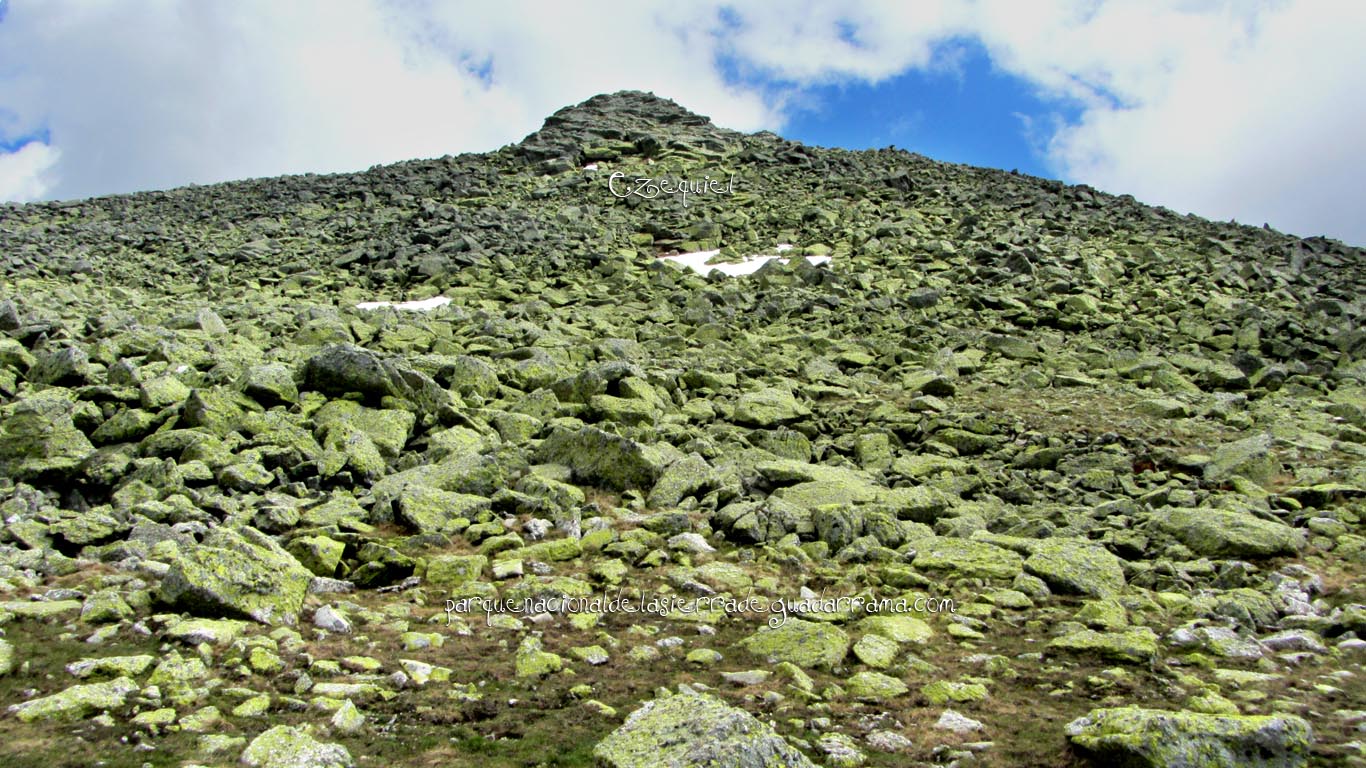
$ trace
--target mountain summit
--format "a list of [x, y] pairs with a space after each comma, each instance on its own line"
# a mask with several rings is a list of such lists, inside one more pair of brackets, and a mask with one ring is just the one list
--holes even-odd
[[[657, 96], [651, 92], [631, 91], [620, 91], [615, 93], [597, 95], [579, 104], [562, 108], [546, 119], [544, 128], [569, 127], [595, 133], [605, 138], [622, 138], [632, 129], [655, 129], [686, 126], [705, 126], [710, 124], [709, 118], [692, 112], [669, 99]], [[621, 135], [609, 135], [615, 131]]]
[[623, 91], [558, 111], [532, 136], [493, 152], [405, 162], [352, 174], [296, 176], [0, 209], [0, 687], [0, 765], [73, 764], [72, 737], [110, 765], [237, 763], [252, 765], [868, 765], [1349, 765], [1360, 756], [1361, 658], [1366, 611], [1366, 256], [1340, 243], [1185, 216], [1084, 187], [886, 150], [847, 151], [725, 130], [661, 97]]
[[595, 96], [579, 104], [561, 109], [546, 119], [542, 128], [524, 139], [518, 146], [526, 156], [541, 163], [537, 169], [550, 173], [576, 168], [594, 159], [615, 159], [623, 154], [650, 157], [659, 153], [667, 143], [675, 147], [702, 146], [717, 150], [739, 139], [741, 134], [714, 127], [708, 118], [691, 112], [671, 100], [638, 91], [623, 91]]

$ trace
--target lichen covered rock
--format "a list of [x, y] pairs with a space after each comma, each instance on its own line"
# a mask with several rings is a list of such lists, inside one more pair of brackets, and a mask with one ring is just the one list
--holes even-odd
[[742, 646], [752, 654], [780, 662], [790, 662], [800, 667], [819, 668], [830, 668], [840, 663], [848, 652], [850, 640], [847, 634], [837, 627], [825, 623], [796, 619], [788, 619], [776, 628], [764, 627], [741, 642]]
[[338, 396], [356, 392], [376, 402], [390, 396], [407, 402], [418, 411], [452, 421], [456, 418], [452, 395], [429, 376], [417, 370], [404, 361], [383, 356], [367, 349], [349, 344], [335, 344], [324, 348], [305, 362], [300, 373], [303, 388]]
[[1218, 447], [1209, 463], [1203, 467], [1203, 478], [1206, 483], [1214, 484], [1226, 482], [1237, 475], [1259, 483], [1267, 483], [1281, 467], [1271, 450], [1273, 442], [1270, 435], [1263, 434], [1224, 444]]
[[271, 728], [254, 738], [241, 755], [239, 762], [249, 768], [350, 768], [355, 764], [349, 752], [339, 744], [320, 742], [313, 738], [308, 729], [280, 725]]
[[734, 419], [736, 423], [756, 427], [769, 427], [793, 421], [810, 415], [810, 410], [796, 399], [792, 393], [786, 390], [774, 388], [768, 388], [757, 391], [746, 393], [741, 396], [735, 406]]
[[630, 714], [624, 724], [602, 740], [593, 750], [594, 757], [606, 768], [692, 768], [696, 766], [726, 766], [730, 768], [815, 768], [810, 761], [769, 727], [745, 711], [730, 706], [708, 694], [683, 692], [651, 701]]
[[18, 480], [37, 478], [50, 475], [65, 476], [72, 475], [95, 449], [90, 440], [73, 424], [74, 400], [65, 390], [54, 388], [35, 393], [0, 408], [0, 474]]
[[1120, 559], [1103, 548], [1081, 540], [1053, 538], [1043, 540], [1034, 545], [1032, 555], [1024, 561], [1024, 569], [1040, 578], [1057, 592], [1103, 597], [1113, 596], [1124, 588], [1126, 581]]
[[851, 676], [846, 683], [846, 688], [851, 695], [858, 700], [876, 702], [884, 702], [906, 694], [910, 690], [905, 682], [899, 679], [877, 671], [863, 671]]
[[1279, 522], [1262, 519], [1242, 511], [1195, 508], [1197, 509], [1170, 509], [1154, 515], [1159, 527], [1170, 534], [1198, 555], [1213, 557], [1252, 559], [1294, 555], [1305, 546], [1305, 534]]
[[937, 537], [930, 539], [916, 541], [916, 556], [912, 564], [918, 569], [937, 571], [948, 571], [965, 576], [995, 579], [1010, 579], [1022, 572], [1023, 560], [1017, 553], [988, 543], [958, 538]]
[[24, 723], [42, 720], [72, 721], [81, 719], [97, 712], [123, 707], [129, 695], [140, 689], [135, 681], [127, 677], [120, 677], [109, 681], [74, 685], [58, 693], [9, 706], [8, 711]]
[[1216, 768], [1294, 768], [1308, 764], [1313, 737], [1309, 724], [1297, 716], [1224, 716], [1126, 707], [1094, 710], [1066, 725], [1066, 734], [1073, 745], [1098, 765], [1123, 765], [1144, 768], [1165, 768], [1182, 765]]
[[296, 623], [312, 574], [277, 543], [254, 529], [216, 528], [200, 545], [180, 551], [162, 580], [159, 596], [163, 602], [178, 609], [205, 616], [246, 617], [263, 623], [290, 625]]
[[661, 476], [667, 463], [665, 456], [657, 448], [593, 427], [584, 427], [575, 431], [560, 429], [555, 431], [542, 443], [537, 452], [537, 459], [542, 462], [560, 464], [571, 468], [576, 478], [584, 482], [598, 483], [617, 490], [635, 489], [649, 491]]
[[1103, 632], [1085, 629], [1063, 635], [1049, 642], [1048, 649], [1053, 652], [1059, 651], [1082, 655], [1092, 655], [1102, 659], [1138, 663], [1151, 663], [1158, 653], [1158, 637], [1151, 629], [1141, 627], [1119, 632]]

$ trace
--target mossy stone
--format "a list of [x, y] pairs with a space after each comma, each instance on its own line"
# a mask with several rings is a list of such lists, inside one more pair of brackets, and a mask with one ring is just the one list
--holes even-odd
[[78, 470], [85, 459], [95, 451], [94, 445], [73, 423], [75, 400], [65, 389], [53, 388], [34, 393], [0, 408], [0, 474], [16, 480], [35, 479], [50, 475], [67, 476]]
[[853, 653], [863, 663], [876, 669], [884, 669], [890, 666], [895, 660], [900, 650], [899, 645], [896, 641], [878, 634], [867, 634], [858, 640], [853, 647]]
[[515, 655], [515, 666], [516, 676], [520, 678], [537, 678], [544, 677], [559, 671], [563, 665], [563, 659], [556, 654], [544, 651], [540, 638], [533, 636], [527, 636], [520, 644]]
[[1050, 537], [1035, 544], [1031, 556], [1024, 561], [1025, 570], [1042, 579], [1056, 592], [1101, 597], [1109, 597], [1121, 592], [1126, 582], [1122, 565], [1118, 557], [1101, 547], [1082, 540]]
[[57, 693], [10, 706], [7, 710], [22, 722], [49, 721], [73, 721], [82, 719], [96, 712], [121, 708], [129, 696], [139, 690], [139, 686], [130, 677], [120, 677], [110, 681], [75, 685]]
[[995, 579], [1012, 579], [1022, 571], [1023, 560], [1017, 553], [983, 542], [958, 538], [936, 537], [915, 542], [916, 557], [911, 564], [918, 570], [948, 571], [965, 576]]
[[884, 702], [905, 695], [910, 689], [904, 681], [880, 672], [872, 671], [864, 671], [855, 674], [849, 678], [845, 685], [847, 692], [856, 699], [863, 701], [878, 702]]
[[159, 596], [167, 604], [187, 611], [249, 618], [268, 624], [294, 625], [313, 575], [277, 543], [254, 529], [217, 528], [212, 531], [199, 546], [180, 551], [162, 581]]
[[1052, 639], [1047, 646], [1050, 651], [1064, 651], [1075, 654], [1096, 656], [1103, 659], [1136, 663], [1150, 663], [1156, 658], [1158, 651], [1158, 637], [1152, 630], [1146, 627], [1140, 627], [1118, 632], [1101, 632], [1090, 629], [1081, 630]]
[[242, 753], [239, 762], [248, 768], [352, 768], [354, 762], [349, 752], [339, 744], [319, 742], [313, 738], [308, 728], [277, 725], [255, 737]]
[[738, 424], [756, 427], [771, 427], [797, 420], [810, 415], [810, 410], [796, 399], [790, 391], [776, 388], [768, 388], [742, 394], [735, 406], [733, 420]]
[[1195, 765], [1217, 768], [1297, 768], [1308, 764], [1313, 737], [1310, 725], [1301, 718], [1290, 715], [1264, 716], [1230, 716], [1124, 707], [1094, 710], [1066, 725], [1066, 734], [1071, 743], [1085, 754], [1104, 764], [1119, 764], [1157, 768], [1162, 766]]
[[327, 577], [335, 576], [345, 551], [346, 543], [324, 536], [305, 536], [290, 540], [287, 549], [302, 565], [315, 575]]
[[732, 707], [714, 696], [690, 691], [651, 700], [629, 715], [625, 723], [596, 745], [592, 754], [604, 768], [653, 768], [657, 766], [733, 766], [737, 768], [814, 768], [810, 760], [789, 744], [769, 726], [743, 710]]
[[1280, 522], [1265, 520], [1242, 511], [1197, 508], [1187, 509], [1181, 508], [1155, 513], [1154, 518], [1158, 526], [1178, 540], [1196, 554], [1209, 557], [1257, 559], [1280, 556], [1293, 556], [1306, 546], [1303, 533]]
[[425, 578], [426, 582], [438, 587], [446, 587], [462, 585], [479, 579], [488, 563], [488, 558], [481, 555], [440, 555], [428, 559]]
[[454, 527], [465, 527], [460, 521], [465, 521], [490, 508], [490, 500], [482, 496], [447, 491], [420, 485], [404, 487], [395, 504], [396, 518], [419, 533], [450, 533]]
[[937, 680], [922, 686], [921, 692], [932, 704], [940, 706], [952, 703], [968, 703], [982, 700], [987, 698], [989, 694], [985, 685], [978, 683]]
[[648, 492], [663, 473], [667, 462], [664, 454], [654, 447], [592, 427], [584, 427], [574, 431], [558, 428], [537, 448], [536, 458], [539, 462], [561, 464], [571, 467], [576, 478], [583, 482], [597, 483], [616, 490], [638, 489]]
[[773, 659], [779, 662], [789, 662], [801, 667], [828, 669], [842, 662], [848, 651], [850, 642], [848, 635], [837, 627], [828, 624], [798, 619], [789, 619], [776, 628], [764, 627], [741, 642], [742, 647], [756, 656]]

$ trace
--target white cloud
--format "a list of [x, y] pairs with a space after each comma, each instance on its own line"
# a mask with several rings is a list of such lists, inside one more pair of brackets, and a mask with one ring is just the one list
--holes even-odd
[[[1237, 5], [1206, 17], [1170, 12], [1142, 22], [1132, 17], [1115, 26], [1111, 35], [1091, 37], [1084, 28], [1073, 30], [1075, 37], [1098, 41], [1093, 61], [1118, 63], [1106, 69], [1110, 85], [1126, 102], [1124, 106], [1092, 105], [1079, 122], [1054, 134], [1049, 153], [1064, 176], [1186, 212], [1258, 225], [1264, 223], [1302, 235], [1330, 234], [1357, 244], [1366, 244], [1360, 181], [1366, 171], [1366, 104], [1356, 74], [1366, 70], [1366, 53], [1356, 40], [1366, 25], [1366, 4], [1302, 2], [1263, 6]], [[1164, 52], [1160, 61], [1144, 66], [1141, 51], [1117, 49], [1124, 39], [1157, 40]], [[1045, 58], [1037, 55], [1021, 64], [1026, 73]], [[1109, 40], [1117, 47], [1098, 48]]]
[[[711, 13], [684, 3], [571, 5], [465, 4], [344, 0], [282, 3], [254, 0], [233, 4], [51, 0], [17, 4], [0, 27], [0, 107], [12, 111], [10, 136], [46, 126], [61, 153], [60, 182], [45, 193], [62, 198], [287, 173], [355, 170], [386, 162], [495, 148], [534, 131], [549, 112], [599, 92], [627, 88], [653, 89], [731, 126], [752, 131], [779, 122], [756, 90], [730, 87], [711, 66], [715, 39], [707, 34]], [[477, 71], [484, 61], [491, 61], [491, 78]]]
[[859, 4], [812, 1], [798, 3], [779, 0], [760, 0], [736, 4], [733, 14], [738, 26], [727, 42], [726, 51], [757, 73], [806, 85], [838, 81], [850, 78], [876, 82], [909, 69], [934, 65], [934, 45], [967, 29], [964, 6], [940, 2], [911, 3], [888, 0]]
[[1042, 95], [1080, 106], [1081, 118], [1073, 125], [1054, 119], [1021, 121], [1027, 140], [1045, 149], [1047, 162], [1061, 177], [1205, 217], [1271, 225], [1299, 235], [1325, 234], [1366, 245], [1360, 180], [1366, 175], [1366, 94], [1356, 81], [1366, 68], [1366, 49], [1358, 39], [1366, 24], [1366, 4], [1344, 0], [1079, 0], [1046, 4], [999, 0], [949, 4], [892, 2], [849, 9], [839, 4], [809, 0], [799, 8], [790, 3], [745, 3], [730, 50], [760, 74], [801, 85], [858, 80], [872, 83], [912, 68], [953, 67], [951, 42], [965, 38], [981, 42], [996, 67], [1034, 85]]
[[60, 156], [59, 151], [41, 142], [31, 141], [12, 153], [0, 153], [0, 200], [22, 202], [42, 199], [53, 186], [51, 173]]
[[20, 73], [0, 80], [0, 104], [18, 113], [20, 129], [48, 125], [54, 144], [62, 149], [62, 178], [52, 194], [63, 197], [293, 172], [348, 169], [462, 149], [487, 149], [505, 142], [507, 127], [533, 123], [507, 95], [482, 88], [475, 78], [423, 50], [408, 48], [390, 29], [390, 18], [379, 5], [351, 0], [346, 2], [216, 4], [51, 2], [16, 5], [0, 29], [4, 69]]
[[[1029, 82], [1042, 94], [1080, 105], [1082, 118], [1073, 124], [1038, 119], [1024, 127], [1062, 177], [1187, 211], [1366, 243], [1366, 217], [1359, 216], [1356, 181], [1366, 172], [1366, 100], [1351, 79], [1366, 68], [1366, 50], [1354, 39], [1366, 25], [1366, 5], [1348, 0], [1081, 0], [1047, 4], [997, 0], [847, 4], [821, 0], [757, 0], [725, 6], [720, 0], [522, 4], [425, 0], [246, 0], [236, 4], [121, 0], [31, 0], [15, 3], [0, 27], [0, 139], [50, 129], [50, 146], [2, 157], [6, 196], [77, 196], [291, 172], [347, 170], [416, 157], [485, 150], [520, 139], [553, 110], [597, 93], [627, 88], [654, 90], [735, 129], [780, 129], [787, 114], [808, 107], [813, 86], [884, 80], [911, 69], [951, 68], [957, 42], [980, 41], [996, 67]], [[743, 75], [739, 83], [726, 80], [721, 60]], [[933, 105], [918, 105], [933, 121]]]

